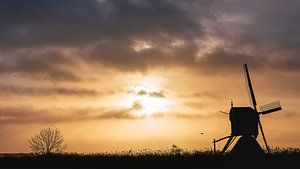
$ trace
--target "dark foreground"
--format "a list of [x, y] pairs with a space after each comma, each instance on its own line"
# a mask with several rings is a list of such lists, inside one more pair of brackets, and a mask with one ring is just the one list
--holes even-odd
[[214, 155], [209, 152], [179, 153], [175, 154], [161, 154], [157, 153], [147, 154], [92, 154], [85, 155], [79, 154], [66, 154], [45, 156], [28, 154], [7, 154], [0, 155], [0, 164], [2, 169], [23, 168], [29, 169], [38, 168], [44, 169], [45, 168], [49, 168], [53, 169], [60, 168], [85, 169], [92, 168], [120, 168], [124, 169], [135, 168], [150, 168], [154, 169], [161, 168], [181, 168], [185, 169], [202, 168], [253, 168], [251, 167], [260, 168], [294, 168], [300, 166], [300, 150], [295, 151], [289, 151], [277, 152], [269, 154], [265, 154], [260, 156], [253, 156], [247, 157], [227, 155]]

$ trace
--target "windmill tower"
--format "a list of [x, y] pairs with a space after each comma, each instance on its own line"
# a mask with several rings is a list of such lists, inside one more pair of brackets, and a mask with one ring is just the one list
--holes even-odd
[[251, 107], [235, 107], [231, 103], [231, 108], [229, 113], [229, 117], [231, 124], [231, 135], [213, 141], [214, 147], [217, 142], [228, 139], [223, 148], [221, 152], [222, 154], [225, 152], [238, 136], [241, 136], [235, 145], [232, 149], [232, 152], [238, 153], [249, 154], [264, 152], [258, 143], [256, 139], [259, 133], [259, 129], [261, 134], [267, 150], [268, 152], [270, 151], [267, 142], [260, 119], [260, 115], [265, 115], [277, 111], [281, 110], [280, 102], [278, 101], [264, 105], [265, 106], [260, 106], [260, 111], [257, 110], [257, 104], [253, 89], [251, 82], [250, 76], [248, 71], [247, 64], [245, 64], [244, 67], [245, 78], [247, 86]]

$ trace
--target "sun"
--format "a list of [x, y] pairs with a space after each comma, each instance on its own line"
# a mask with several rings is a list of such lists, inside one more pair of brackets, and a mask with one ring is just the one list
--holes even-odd
[[138, 114], [144, 115], [157, 114], [161, 112], [165, 111], [166, 107], [166, 100], [159, 98], [149, 98], [149, 96], [142, 96], [139, 100], [140, 105], [141, 103], [141, 109], [140, 109], [136, 111]]
[[165, 91], [158, 87], [148, 86], [144, 85], [140, 85], [138, 86], [134, 86], [133, 90], [133, 94], [130, 98], [129, 100], [132, 104], [136, 104], [132, 108], [133, 113], [138, 116], [144, 116], [157, 115], [162, 113], [166, 111], [168, 107], [169, 103], [169, 101], [166, 97], [165, 95]]

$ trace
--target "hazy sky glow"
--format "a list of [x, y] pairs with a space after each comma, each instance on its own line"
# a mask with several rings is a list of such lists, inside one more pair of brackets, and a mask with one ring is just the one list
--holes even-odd
[[174, 144], [187, 149], [197, 149], [210, 148], [212, 139], [230, 134], [228, 117], [218, 110], [229, 111], [231, 98], [236, 106], [248, 106], [249, 102], [241, 65], [248, 63], [258, 104], [262, 105], [277, 100], [281, 100], [283, 111], [261, 117], [267, 139], [271, 146], [300, 147], [299, 105], [300, 93], [300, 47], [300, 2], [295, 0], [288, 1], [278, 0], [253, 1], [229, 0], [91, 0], [0, 0], [0, 152], [29, 152], [27, 139], [44, 127], [56, 127], [62, 130], [69, 152], [98, 152], [148, 148], [153, 149], [165, 149]]

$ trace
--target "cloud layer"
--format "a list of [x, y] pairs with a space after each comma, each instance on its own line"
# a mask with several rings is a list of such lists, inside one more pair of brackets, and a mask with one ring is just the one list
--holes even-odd
[[0, 108], [0, 126], [3, 125], [13, 124], [13, 125], [36, 124], [50, 124], [71, 122], [78, 121], [90, 121], [94, 120], [117, 119], [128, 119], [132, 120], [148, 118], [166, 117], [185, 118], [206, 118], [210, 116], [197, 113], [177, 112], [155, 112], [151, 114], [136, 114], [138, 110], [142, 109], [142, 105], [136, 101], [132, 106], [128, 108], [124, 107], [104, 108], [70, 108], [60, 109], [56, 108], [48, 109], [38, 109], [31, 106], [8, 106]]
[[69, 88], [63, 88], [59, 87], [55, 88], [36, 88], [24, 87], [10, 86], [0, 85], [0, 96], [6, 97], [13, 96], [48, 96], [53, 95], [72, 96], [77, 96], [82, 97], [86, 96], [91, 97], [99, 96], [105, 94], [98, 91], [90, 89], [85, 89], [73, 88], [67, 87]]
[[[267, 68], [274, 67], [278, 70], [287, 71], [298, 71], [300, 66], [299, 53], [299, 39], [300, 33], [297, 19], [300, 15], [299, 9], [300, 3], [296, 1], [283, 2], [278, 0], [274, 1], [212, 1], [208, 0], [194, 1], [144, 0], [139, 1], [131, 0], [124, 1], [120, 0], [31, 0], [25, 1], [14, 0], [10, 1], [1, 1], [0, 14], [0, 37], [0, 74], [12, 74], [31, 76], [42, 79], [60, 81], [80, 81], [81, 79], [74, 71], [82, 63], [86, 63], [92, 66], [100, 65], [118, 70], [135, 71], [147, 71], [157, 67], [166, 68], [177, 66], [206, 73], [232, 72], [240, 68], [241, 63], [247, 62], [254, 68]], [[72, 51], [71, 54], [64, 51]]]

